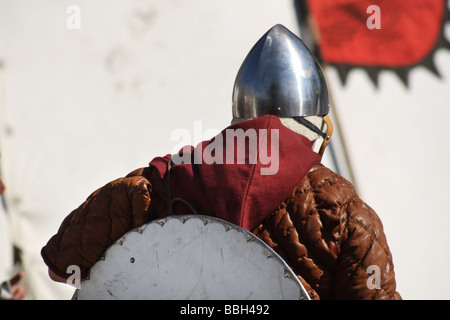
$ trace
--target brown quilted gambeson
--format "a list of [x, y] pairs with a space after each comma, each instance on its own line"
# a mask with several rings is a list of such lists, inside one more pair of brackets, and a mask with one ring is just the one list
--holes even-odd
[[[374, 211], [359, 198], [350, 182], [322, 165], [315, 165], [299, 183], [283, 204], [260, 225], [252, 231], [283, 257], [297, 275], [313, 299], [401, 299], [401, 296], [397, 293], [392, 258], [383, 230], [382, 223]], [[379, 275], [379, 283], [372, 280]], [[378, 275], [373, 274], [373, 270], [379, 271]]]
[[[314, 166], [298, 184], [280, 207], [252, 231], [283, 257], [297, 275], [313, 299], [402, 299], [397, 292], [391, 254], [387, 244], [382, 225], [376, 213], [359, 198], [351, 184], [341, 176], [319, 164]], [[83, 276], [87, 274], [89, 269], [102, 255], [106, 249], [126, 232], [154, 219], [161, 218], [168, 214], [167, 205], [168, 198], [164, 184], [153, 176], [150, 170], [139, 169], [124, 178], [117, 179], [94, 192], [82, 205], [66, 217], [58, 231], [41, 251], [44, 260], [52, 271], [63, 278], [67, 278], [66, 270], [69, 265], [79, 265]], [[370, 275], [373, 270], [377, 271], [380, 281], [374, 284]]]

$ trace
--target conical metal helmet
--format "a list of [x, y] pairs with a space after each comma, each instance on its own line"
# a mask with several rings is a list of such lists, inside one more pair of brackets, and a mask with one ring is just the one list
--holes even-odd
[[235, 81], [233, 93], [233, 119], [245, 119], [254, 118], [268, 114], [275, 115], [279, 117], [301, 117], [317, 115], [326, 115], [329, 111], [329, 104], [328, 89], [324, 75], [320, 65], [316, 59], [300, 38], [295, 35], [282, 25], [277, 24], [262, 36], [249, 53], [240, 68]]

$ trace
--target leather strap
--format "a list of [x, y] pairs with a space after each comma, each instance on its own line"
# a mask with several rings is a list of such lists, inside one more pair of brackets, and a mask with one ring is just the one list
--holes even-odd
[[188, 207], [193, 214], [197, 215], [198, 213], [194, 206], [186, 200], [182, 198], [176, 197], [178, 198], [173, 198], [170, 202], [169, 208], [170, 212], [170, 215], [175, 215], [175, 207], [177, 203], [178, 202], [183, 204]]
[[323, 119], [327, 126], [327, 130], [322, 144], [318, 152], [321, 158], [322, 158], [324, 151], [326, 147], [329, 143], [333, 132], [333, 126], [331, 120], [330, 120], [328, 115], [324, 115]]
[[295, 120], [304, 126], [313, 131], [323, 138], [325, 139], [326, 133], [322, 131], [316, 126], [304, 117], [293, 117], [294, 119]]
[[167, 165], [167, 169], [166, 176], [164, 180], [165, 188], [168, 198], [168, 207], [170, 214], [171, 215], [175, 215], [175, 209], [176, 205], [180, 203], [185, 205], [194, 214], [198, 214], [198, 212], [192, 204], [188, 201], [180, 197], [172, 198], [171, 187], [171, 173], [172, 161], [170, 160]]

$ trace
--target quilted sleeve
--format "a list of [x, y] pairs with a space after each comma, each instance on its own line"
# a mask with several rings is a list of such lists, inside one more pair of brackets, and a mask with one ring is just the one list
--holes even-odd
[[380, 219], [374, 211], [362, 201], [355, 201], [348, 206], [347, 213], [347, 225], [343, 235], [343, 241], [341, 245], [341, 251], [335, 271], [334, 293], [336, 299], [393, 300], [400, 300], [401, 296], [396, 290], [396, 286], [393, 263], [391, 253], [389, 249]]
[[396, 290], [393, 262], [380, 219], [375, 212], [360, 199], [350, 182], [322, 165], [317, 165], [301, 180], [286, 201], [260, 225], [252, 231], [278, 253], [290, 266], [298, 276], [311, 298], [324, 300], [335, 299], [355, 300], [360, 299], [402, 299]]
[[86, 276], [89, 269], [101, 256], [107, 248], [125, 233], [149, 221], [149, 208], [151, 200], [150, 196], [151, 186], [149, 181], [142, 176], [130, 174], [126, 177], [117, 179], [98, 189], [89, 196], [86, 201], [68, 215], [63, 221], [58, 231], [41, 250], [41, 254], [45, 262], [54, 273], [62, 278], [66, 279], [71, 275], [66, 273], [68, 267], [74, 265], [80, 267], [82, 279]]

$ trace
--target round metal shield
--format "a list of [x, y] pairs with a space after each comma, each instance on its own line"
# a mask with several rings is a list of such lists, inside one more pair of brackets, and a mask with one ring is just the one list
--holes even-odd
[[104, 258], [100, 260], [91, 268], [89, 278], [80, 283], [80, 288], [76, 290], [74, 298], [79, 300], [96, 299], [109, 299], [200, 300], [204, 299], [215, 300], [243, 300], [262, 299], [273, 300], [282, 299], [309, 300], [309, 296], [296, 276], [280, 256], [253, 234], [228, 222], [212, 217], [196, 215], [184, 215], [171, 217], [150, 222], [126, 234], [114, 244], [106, 250]]

